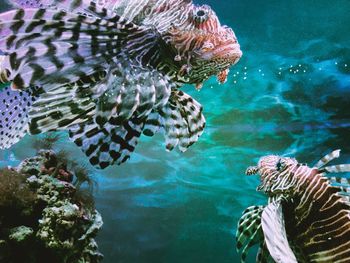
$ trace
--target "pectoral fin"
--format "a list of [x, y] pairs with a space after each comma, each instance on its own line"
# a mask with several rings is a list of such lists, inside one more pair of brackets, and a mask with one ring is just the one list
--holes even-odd
[[264, 208], [261, 221], [266, 244], [270, 254], [276, 263], [298, 263], [294, 254], [288, 242], [282, 210], [282, 204], [279, 202], [271, 202], [268, 206]]

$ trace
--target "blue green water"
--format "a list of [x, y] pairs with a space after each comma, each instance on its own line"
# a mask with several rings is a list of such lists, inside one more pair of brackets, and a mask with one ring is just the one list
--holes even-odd
[[[244, 177], [246, 167], [255, 163], [259, 157], [271, 153], [294, 156], [302, 162], [313, 163], [330, 150], [339, 148], [343, 149], [342, 163], [350, 159], [350, 1], [346, 0], [291, 0], [239, 1], [208, 0], [200, 2], [209, 4], [216, 10], [222, 22], [232, 27], [238, 36], [244, 55], [239, 64], [232, 69], [228, 82], [220, 87], [214, 79], [207, 82], [201, 92], [195, 91], [193, 87], [185, 87], [186, 91], [203, 104], [208, 124], [204, 134], [197, 143], [184, 154], [176, 152], [164, 152], [163, 138], [159, 135], [152, 139], [143, 138], [131, 160], [122, 166], [94, 172], [99, 185], [96, 195], [97, 209], [102, 213], [105, 224], [97, 239], [106, 263], [119, 262], [202, 262], [229, 263], [239, 262], [234, 239], [236, 224], [243, 210], [248, 206], [266, 202], [264, 195], [255, 191], [259, 178]], [[8, 151], [0, 152], [0, 165], [15, 164], [21, 159], [34, 153], [30, 148], [31, 137], [27, 137]], [[86, 163], [86, 157], [73, 145], [68, 142], [67, 136], [61, 139], [59, 146], [73, 153], [81, 162]]]

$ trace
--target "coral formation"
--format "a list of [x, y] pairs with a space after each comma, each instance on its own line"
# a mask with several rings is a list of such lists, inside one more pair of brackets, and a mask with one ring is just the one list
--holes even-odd
[[42, 150], [34, 157], [26, 159], [16, 168], [0, 169], [0, 262], [10, 263], [15, 262], [26, 262], [31, 263], [46, 262], [49, 257], [50, 262], [91, 263], [100, 262], [103, 256], [98, 252], [98, 248], [94, 239], [103, 222], [101, 216], [95, 209], [91, 191], [81, 188], [82, 183], [87, 181], [88, 175], [84, 169], [76, 167], [79, 176], [75, 175], [74, 168], [71, 173], [66, 167], [70, 166], [66, 159], [60, 159], [60, 155], [51, 150]]

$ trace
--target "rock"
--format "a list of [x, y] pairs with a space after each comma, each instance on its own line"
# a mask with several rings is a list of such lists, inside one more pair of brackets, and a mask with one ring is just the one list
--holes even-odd
[[[103, 257], [94, 239], [103, 224], [102, 217], [95, 208], [82, 199], [83, 194], [79, 194], [80, 189], [72, 184], [75, 173], [67, 170], [67, 164], [60, 160], [53, 151], [40, 151], [38, 155], [23, 161], [14, 171], [19, 175], [24, 176], [23, 185], [31, 191], [35, 199], [28, 203], [30, 207], [18, 208], [17, 214], [11, 216], [17, 219], [6, 218], [9, 207], [5, 207], [0, 204], [0, 245], [0, 262], [45, 262], [48, 254], [51, 262], [90, 263], [99, 263]], [[12, 213], [16, 208], [10, 208]]]

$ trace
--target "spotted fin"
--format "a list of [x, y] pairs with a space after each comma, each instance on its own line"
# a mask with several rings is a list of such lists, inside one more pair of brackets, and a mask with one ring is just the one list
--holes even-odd
[[53, 0], [8, 0], [12, 5], [16, 7], [27, 8], [61, 8], [69, 11], [73, 11], [78, 9], [80, 10], [88, 5], [88, 4], [93, 1], [87, 0], [59, 0], [61, 1]]
[[246, 209], [243, 213], [243, 215], [240, 220], [237, 227], [236, 238], [236, 247], [238, 254], [241, 250], [241, 262], [245, 262], [250, 248], [255, 245], [263, 242], [264, 240], [262, 231], [261, 226], [261, 216], [264, 206], [253, 206]]
[[256, 263], [275, 263], [275, 262], [272, 258], [267, 248], [266, 243], [264, 240], [260, 245], [258, 251], [256, 259]]
[[24, 137], [28, 130], [28, 125], [29, 121], [28, 112], [31, 106], [37, 99], [36, 91], [31, 89], [26, 90], [21, 92], [12, 90], [8, 85], [0, 93], [0, 149], [5, 149], [9, 148], [14, 144], [18, 142], [22, 137]]
[[15, 7], [22, 8], [47, 8], [54, 5], [54, 3], [53, 5], [54, 0], [49, 1], [53, 3], [49, 4], [51, 3], [45, 3], [43, 2], [48, 2], [44, 0], [6, 0]]
[[284, 223], [284, 218], [282, 210], [282, 203], [275, 201], [277, 202], [272, 202], [266, 207], [264, 209], [262, 213], [261, 222], [266, 244], [271, 256], [276, 263], [297, 263], [296, 258], [288, 242], [286, 231]]
[[0, 49], [6, 56], [3, 66], [9, 71], [9, 79], [12, 83], [13, 88], [22, 89], [32, 86], [44, 86], [64, 84], [77, 82], [81, 79], [98, 71], [111, 70], [110, 65], [117, 61], [122, 48], [122, 44], [126, 41], [127, 37], [135, 33], [142, 35], [144, 30], [122, 19], [114, 13], [105, 9], [97, 10], [95, 6], [91, 6], [89, 10], [95, 17], [80, 15], [59, 10], [45, 9], [19, 9], [0, 14]]
[[143, 133], [148, 136], [152, 136], [156, 133], [162, 131], [165, 133], [166, 146], [167, 150], [172, 150], [178, 146], [181, 151], [186, 151], [192, 144], [196, 142], [203, 132], [205, 125], [205, 119], [202, 113], [202, 106], [190, 96], [179, 90], [173, 90], [168, 103], [162, 108], [157, 111], [155, 111], [149, 116]]
[[79, 146], [89, 159], [91, 164], [99, 168], [104, 169], [111, 165], [116, 164], [120, 165], [128, 160], [132, 152], [134, 151], [144, 126], [145, 120], [143, 119], [132, 118], [121, 125], [116, 125], [112, 119], [101, 127], [94, 120], [71, 127], [69, 131], [71, 140], [75, 142], [77, 146]]

